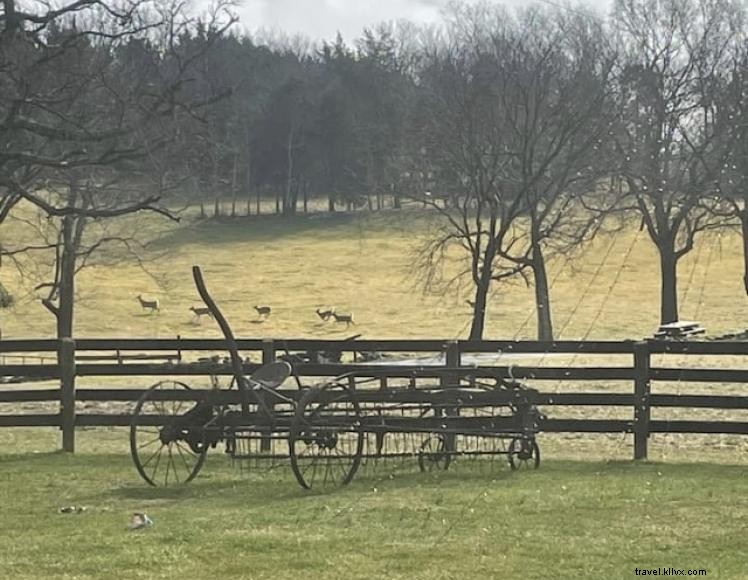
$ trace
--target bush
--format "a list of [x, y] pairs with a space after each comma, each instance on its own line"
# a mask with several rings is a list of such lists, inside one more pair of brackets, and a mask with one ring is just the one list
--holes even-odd
[[4, 286], [0, 282], [0, 308], [7, 308], [12, 305], [14, 300], [12, 295], [6, 290]]

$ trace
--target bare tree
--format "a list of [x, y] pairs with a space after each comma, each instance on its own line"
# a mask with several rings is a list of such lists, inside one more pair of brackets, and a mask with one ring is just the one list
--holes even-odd
[[[454, 17], [448, 39], [434, 49], [422, 76], [427, 84], [431, 105], [424, 108], [431, 119], [426, 121], [428, 167], [419, 172], [433, 177], [428, 187], [449, 199], [445, 206], [429, 200], [445, 220], [421, 255], [427, 283], [456, 281], [463, 275], [470, 275], [475, 290], [473, 322], [469, 336], [474, 340], [483, 337], [488, 292], [492, 283], [519, 275], [534, 282], [540, 341], [554, 339], [546, 262], [549, 254], [567, 254], [594, 235], [601, 222], [600, 215], [609, 206], [607, 191], [599, 187], [607, 169], [604, 152], [612, 121], [608, 105], [613, 56], [606, 44], [601, 22], [590, 15], [533, 8], [525, 11], [515, 20], [482, 4], [476, 9], [462, 8]], [[445, 279], [438, 278], [453, 245], [462, 249], [468, 258], [468, 267]]]
[[743, 283], [748, 294], [748, 39], [746, 35], [745, 20], [734, 19], [743, 28], [735, 36], [735, 42], [732, 48], [728, 72], [723, 85], [715, 96], [717, 107], [717, 123], [718, 145], [715, 149], [721, 154], [714, 162], [721, 163], [719, 183], [720, 194], [726, 206], [725, 218], [735, 218], [740, 222], [743, 245], [744, 269]]
[[[85, 211], [106, 196], [130, 196], [127, 185], [117, 180], [106, 183], [68, 173], [69, 183], [48, 186], [44, 196], [62, 207], [75, 207], [78, 211], [52, 219], [39, 209], [35, 215], [16, 218], [33, 234], [33, 242], [9, 244], [0, 251], [4, 256], [12, 261], [25, 278], [37, 281], [34, 291], [42, 293], [41, 303], [55, 316], [57, 337], [73, 337], [74, 308], [76, 300], [76, 277], [86, 267], [103, 263], [113, 265], [128, 261], [135, 261], [148, 273], [146, 251], [150, 227], [135, 216], [128, 216], [117, 219], [86, 216]], [[140, 189], [145, 185], [141, 182], [129, 187]], [[15, 218], [15, 214], [11, 214], [9, 220]], [[151, 191], [159, 191], [156, 186]]]
[[[185, 89], [206, 45], [185, 43], [195, 22], [183, 12], [183, 4], [141, 1], [120, 4], [94, 0], [81, 0], [39, 13], [20, 12], [13, 0], [4, 0], [4, 11], [0, 19], [0, 225], [22, 201], [33, 206], [50, 220], [59, 220], [57, 238], [49, 245], [56, 255], [54, 278], [42, 286], [49, 291], [43, 303], [56, 316], [58, 337], [73, 336], [74, 276], [94, 252], [111, 243], [128, 243], [121, 237], [104, 236], [88, 241], [84, 232], [90, 223], [145, 211], [176, 218], [160, 201], [171, 177], [164, 170], [171, 146], [177, 142], [181, 116], [194, 116], [207, 103], [194, 101]], [[219, 4], [207, 24], [210, 38], [219, 38], [234, 19]], [[44, 248], [33, 246], [2, 249], [6, 256]]]
[[[185, 14], [182, 3], [153, 0], [122, 2], [103, 0], [78, 0], [53, 8], [45, 4], [31, 5], [40, 11], [27, 11], [13, 0], [3, 0], [3, 12], [0, 16], [0, 224], [22, 199], [35, 205], [51, 216], [79, 214], [91, 217], [114, 217], [141, 210], [163, 212], [158, 196], [143, 192], [130, 199], [107, 200], [103, 205], [96, 202], [86, 209], [56, 205], [44, 196], [45, 179], [57, 180], [65, 172], [115, 167], [147, 158], [173, 139], [173, 131], [166, 129], [176, 115], [196, 105], [185, 101], [184, 90], [200, 51], [184, 52], [179, 39], [190, 31], [195, 22]], [[209, 24], [213, 37], [219, 37], [235, 19], [225, 11], [225, 5], [218, 5]], [[136, 46], [146, 47], [133, 58]]]
[[678, 321], [677, 268], [679, 260], [693, 249], [696, 238], [701, 232], [725, 226], [721, 203], [717, 196], [723, 155], [718, 152], [717, 137], [719, 133], [716, 95], [721, 84], [735, 16], [740, 10], [731, 0], [684, 0], [677, 2], [663, 2], [656, 0], [619, 0], [616, 4], [614, 22], [623, 59], [619, 77], [621, 124], [617, 140], [621, 174], [633, 203], [631, 207], [640, 213], [642, 222], [659, 253], [661, 277], [661, 324]]

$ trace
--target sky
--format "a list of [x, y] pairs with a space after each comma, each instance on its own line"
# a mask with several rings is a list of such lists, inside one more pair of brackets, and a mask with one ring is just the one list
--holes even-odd
[[[383, 21], [406, 19], [421, 23], [435, 22], [439, 19], [441, 10], [447, 5], [449, 0], [242, 0], [237, 10], [242, 28], [252, 31], [262, 28], [283, 31], [288, 37], [300, 33], [312, 39], [333, 39], [338, 31], [349, 41], [358, 37], [365, 26], [371, 26]], [[611, 0], [576, 0], [604, 13], [609, 9]], [[507, 6], [521, 6], [531, 3], [526, 0], [503, 0], [501, 3]], [[556, 0], [540, 0], [553, 5]]]

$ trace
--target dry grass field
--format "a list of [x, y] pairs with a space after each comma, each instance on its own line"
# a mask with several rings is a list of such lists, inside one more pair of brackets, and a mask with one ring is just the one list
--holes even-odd
[[[152, 241], [143, 253], [145, 270], [133, 259], [111, 250], [79, 274], [76, 333], [80, 337], [128, 336], [133, 337], [218, 337], [218, 327], [209, 320], [197, 321], [188, 308], [200, 304], [189, 273], [192, 264], [201, 264], [210, 288], [240, 337], [303, 337], [338, 338], [361, 332], [366, 338], [455, 338], [467, 336], [470, 311], [464, 300], [472, 297], [468, 287], [441, 295], [424, 293], [414, 277], [414, 253], [427, 234], [433, 217], [418, 209], [366, 214], [318, 214], [283, 220], [272, 216], [199, 221], [190, 216], [177, 225], [155, 216], [117, 223], [119, 232], [139, 231], [141, 239]], [[616, 234], [602, 235], [575, 255], [554, 259], [550, 265], [554, 324], [558, 338], [626, 339], [650, 336], [658, 323], [659, 275], [655, 250], [646, 235], [633, 225]], [[748, 301], [742, 290], [742, 260], [738, 232], [705, 235], [680, 265], [681, 319], [698, 319], [712, 335], [745, 328], [748, 315]], [[43, 279], [43, 267], [25, 262], [26, 274], [22, 278], [8, 259], [0, 272], [0, 280], [18, 297], [16, 306], [0, 313], [0, 325], [6, 338], [47, 337], [53, 335], [54, 324], [32, 288]], [[535, 324], [532, 288], [519, 281], [496, 287], [491, 295], [485, 338], [534, 338]], [[328, 305], [354, 314], [355, 327], [319, 321], [314, 308]], [[0, 235], [8, 246], [33, 235], [27, 225], [13, 220], [0, 227]], [[143, 312], [135, 297], [139, 294], [160, 300], [160, 314]], [[268, 320], [261, 323], [252, 306], [266, 303], [274, 309]]]
[[[465, 338], [470, 320], [467, 290], [440, 295], [423, 293], [413, 274], [414, 254], [433, 225], [434, 216], [419, 209], [373, 213], [316, 214], [288, 219], [274, 217], [198, 220], [195, 212], [177, 224], [152, 216], [120, 221], [114, 232], [138, 232], [141, 239], [150, 240], [143, 268], [126, 256], [107, 254], [79, 274], [76, 335], [86, 337], [220, 337], [217, 325], [210, 319], [197, 320], [189, 308], [200, 303], [191, 278], [191, 265], [201, 264], [209, 287], [229, 319], [238, 337], [342, 338], [359, 332], [366, 338]], [[602, 235], [575, 255], [551, 261], [552, 301], [558, 338], [622, 339], [650, 336], [658, 323], [659, 276], [656, 254], [648, 237], [633, 224], [615, 234]], [[682, 319], [698, 319], [712, 335], [747, 328], [748, 302], [742, 291], [742, 259], [737, 231], [701, 237], [695, 250], [682, 261], [679, 272]], [[19, 298], [16, 307], [0, 313], [4, 338], [51, 337], [55, 331], [50, 317], [32, 290], [41, 279], [33, 267], [23, 279], [8, 261], [0, 271], [1, 280]], [[534, 338], [535, 324], [532, 288], [519, 281], [495, 288], [490, 301], [486, 339]], [[680, 448], [746, 449], [743, 437], [667, 436], [653, 436], [654, 449], [662, 443], [658, 457], [665, 458]], [[653, 410], [654, 419], [748, 420], [748, 412], [667, 408]], [[744, 395], [744, 385], [661, 383], [653, 384], [654, 393]], [[543, 356], [523, 359], [525, 365], [631, 365], [630, 357]], [[579, 391], [632, 392], [630, 382], [584, 383], [534, 382], [544, 392]], [[667, 366], [694, 365], [746, 368], [745, 357], [672, 357], [655, 357], [653, 363]], [[553, 417], [630, 419], [631, 408], [555, 408]], [[630, 457], [630, 439], [614, 436], [599, 439], [592, 446], [598, 457]], [[355, 326], [320, 321], [314, 308], [330, 305], [354, 314]], [[19, 242], [34, 235], [27, 224], [15, 220], [3, 225], [4, 238]], [[563, 456], [576, 457], [589, 438], [569, 436], [558, 446]], [[160, 313], [144, 312], [135, 297], [139, 294], [160, 300]], [[253, 310], [255, 304], [267, 304], [274, 309], [266, 321]], [[109, 379], [107, 384], [133, 386], [133, 379]], [[97, 387], [98, 379], [80, 379], [79, 387]], [[38, 404], [31, 404], [23, 411], [42, 412]], [[145, 377], [136, 386], [149, 385]]]

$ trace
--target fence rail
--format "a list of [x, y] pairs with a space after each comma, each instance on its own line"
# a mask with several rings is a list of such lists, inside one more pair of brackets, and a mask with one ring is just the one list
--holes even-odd
[[[726, 383], [748, 384], [748, 370], [730, 360], [730, 368], [712, 368], [712, 356], [748, 357], [748, 342], [589, 341], [521, 342], [505, 341], [240, 339], [236, 342], [245, 359], [244, 370], [248, 374], [261, 365], [275, 360], [276, 356], [303, 353], [313, 361], [295, 364], [295, 370], [301, 378], [336, 376], [353, 371], [360, 378], [371, 378], [381, 390], [404, 381], [415, 387], [417, 383], [438, 381], [440, 385], [465, 384], [490, 377], [512, 377], [537, 382], [539, 401], [549, 416], [542, 426], [546, 432], [623, 433], [634, 434], [634, 458], [646, 459], [648, 437], [654, 433], [748, 434], [748, 422], [703, 420], [652, 420], [653, 408], [713, 409], [735, 411], [748, 410], [748, 395], [652, 393], [652, 382], [680, 382], [709, 384]], [[129, 413], [78, 413], [77, 403], [133, 403], [141, 397], [153, 377], [219, 377], [232, 375], [231, 365], [220, 359], [227, 349], [224, 339], [104, 339], [66, 340], [2, 340], [0, 348], [0, 427], [57, 427], [62, 430], [63, 450], [74, 451], [76, 426], [128, 426], [132, 418]], [[630, 419], [590, 418], [562, 418], [552, 411], [557, 407], [585, 408], [585, 414], [593, 414], [592, 407], [630, 408]], [[127, 377], [128, 387], [75, 388], [77, 377], [96, 378]], [[653, 356], [695, 355], [700, 366], [653, 365]], [[578, 392], [560, 388], [569, 382], [608, 386], [615, 382], [616, 392]], [[195, 389], [189, 396], [196, 399], [220, 396], [222, 403], [239, 403], [237, 391], [222, 391], [219, 396], [207, 389]], [[322, 362], [314, 359], [333, 352], [351, 360], [340, 362]], [[364, 352], [367, 359], [390, 356], [412, 357], [399, 361], [383, 358], [374, 362], [354, 363]], [[29, 388], [30, 383], [48, 380], [59, 381], [59, 388]], [[3, 413], [3, 405], [23, 404], [23, 412]], [[555, 392], [543, 391], [544, 381], [556, 381]], [[578, 364], [577, 355], [595, 359], [594, 364]], [[50, 413], [49, 403], [58, 403], [58, 412]], [[429, 359], [412, 358], [425, 353], [432, 355]], [[630, 385], [629, 391], [621, 392], [621, 383]], [[198, 358], [207, 353], [214, 354], [212, 359]], [[542, 360], [526, 362], [536, 354]], [[567, 355], [562, 363], [555, 355]], [[711, 366], [703, 366], [706, 357]]]

